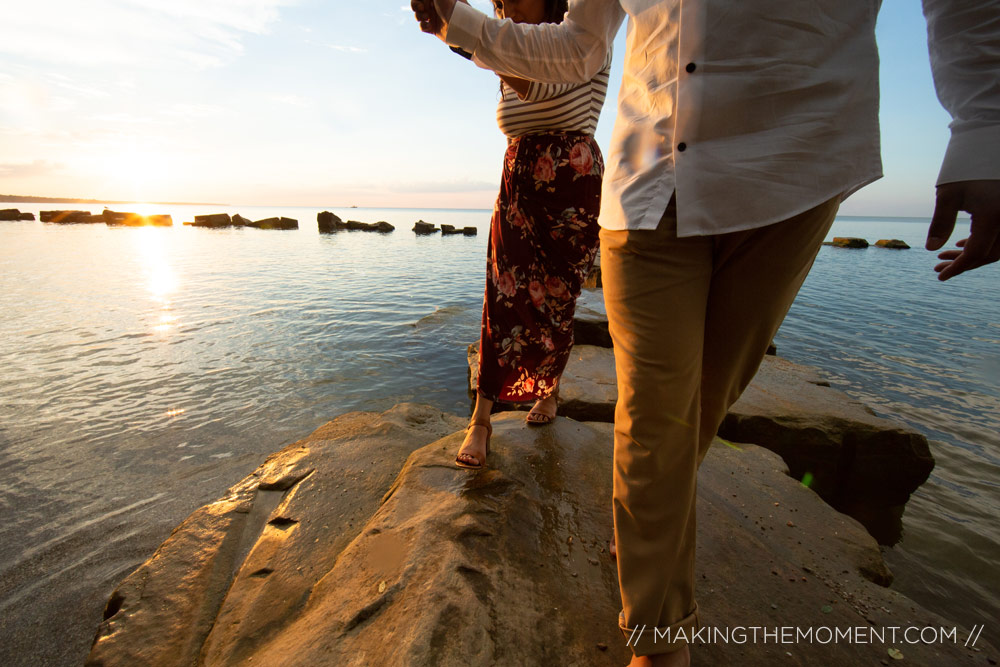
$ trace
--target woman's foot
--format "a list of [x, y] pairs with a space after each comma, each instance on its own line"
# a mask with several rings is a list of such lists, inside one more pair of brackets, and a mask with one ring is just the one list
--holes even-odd
[[466, 436], [456, 458], [456, 465], [466, 468], [483, 468], [489, 449], [489, 441], [492, 431], [491, 424], [487, 421], [479, 421], [473, 420], [466, 429]]
[[528, 413], [525, 419], [529, 425], [545, 425], [551, 423], [555, 418], [557, 411], [557, 400], [556, 393], [554, 392], [548, 397], [537, 401]]
[[609, 553], [612, 558], [616, 559], [617, 555], [616, 544], [614, 535], [613, 535], [609, 544]]

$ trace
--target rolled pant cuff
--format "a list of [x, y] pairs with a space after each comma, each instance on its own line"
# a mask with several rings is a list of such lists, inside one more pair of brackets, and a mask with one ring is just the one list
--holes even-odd
[[619, 626], [626, 640], [626, 644], [636, 656], [642, 656], [672, 652], [680, 649], [683, 645], [688, 643], [694, 634], [700, 627], [697, 603], [694, 610], [684, 618], [669, 626], [656, 626], [638, 625], [633, 628], [626, 627], [623, 611], [619, 616]]

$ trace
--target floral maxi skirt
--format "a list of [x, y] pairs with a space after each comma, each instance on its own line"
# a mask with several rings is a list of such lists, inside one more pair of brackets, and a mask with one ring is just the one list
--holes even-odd
[[576, 300], [596, 258], [599, 241], [598, 217], [604, 164], [601, 152], [593, 137], [579, 133], [531, 134], [511, 140], [505, 155], [502, 184], [491, 222], [479, 356], [478, 393], [493, 401], [524, 402], [548, 397], [554, 390], [568, 360], [573, 341], [573, 320]]

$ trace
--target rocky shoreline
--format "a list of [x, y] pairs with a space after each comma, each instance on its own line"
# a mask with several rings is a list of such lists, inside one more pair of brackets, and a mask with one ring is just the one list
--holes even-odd
[[[95, 214], [81, 210], [41, 210], [39, 216], [40, 222], [60, 225], [103, 224], [115, 226], [142, 227], [146, 226], [173, 227], [172, 215], [142, 215], [132, 212], [119, 212], [105, 208], [101, 213]], [[282, 216], [272, 217], [254, 221], [237, 214], [216, 213], [195, 216], [193, 221], [183, 222], [184, 226], [214, 229], [229, 228], [253, 228], [267, 230], [299, 230], [299, 220]], [[395, 226], [385, 221], [370, 223], [352, 220], [345, 221], [331, 211], [322, 211], [317, 214], [317, 228], [320, 233], [325, 234], [347, 231], [363, 231], [387, 234], [395, 231]], [[429, 235], [440, 232], [442, 236], [455, 235], [476, 236], [479, 230], [473, 226], [457, 227], [443, 223], [439, 227], [419, 219], [411, 230], [418, 236]], [[0, 213], [0, 221], [35, 221], [35, 214], [15, 209], [2, 209]]]
[[[589, 292], [578, 308], [578, 341], [561, 389], [560, 419], [547, 428], [529, 429], [516, 411], [497, 415], [488, 468], [471, 474], [452, 465], [467, 420], [426, 406], [403, 403], [383, 413], [346, 413], [274, 455], [220, 499], [194, 512], [110, 597], [88, 659], [89, 665], [289, 664], [370, 665], [541, 665], [569, 656], [571, 665], [624, 665], [630, 655], [615, 622], [620, 607], [615, 564], [605, 551], [611, 535], [611, 423], [615, 386], [599, 292]], [[892, 578], [875, 541], [861, 524], [830, 506], [858, 504], [892, 512], [925, 480], [933, 465], [926, 440], [829, 387], [816, 371], [770, 356], [714, 443], [699, 475], [699, 599], [704, 625], [719, 629], [762, 627], [825, 628], [955, 627], [889, 588]], [[694, 642], [693, 664], [886, 664], [901, 657], [910, 665], [989, 664], [998, 654], [984, 639], [965, 649], [968, 628], [959, 628], [958, 643]]]

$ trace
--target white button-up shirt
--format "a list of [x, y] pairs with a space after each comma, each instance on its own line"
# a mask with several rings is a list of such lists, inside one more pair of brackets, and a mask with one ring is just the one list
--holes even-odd
[[[836, 196], [849, 194], [881, 176], [878, 118], [878, 59], [874, 31], [880, 0], [571, 0], [563, 23], [532, 25], [491, 18], [459, 2], [449, 22], [446, 41], [471, 53], [477, 65], [497, 72], [549, 83], [589, 81], [599, 68], [625, 16], [629, 16], [624, 71], [602, 194], [601, 226], [610, 229], [655, 229], [672, 194], [676, 192], [678, 236], [706, 235], [756, 228], [792, 217]], [[956, 120], [939, 183], [1000, 176], [1000, 0], [923, 0], [930, 34], [932, 67], [940, 99]]]

